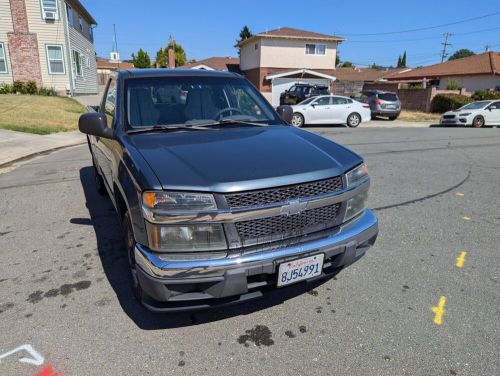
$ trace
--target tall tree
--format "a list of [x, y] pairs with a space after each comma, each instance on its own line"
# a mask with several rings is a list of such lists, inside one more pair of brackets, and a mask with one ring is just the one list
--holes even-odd
[[341, 63], [340, 66], [340, 67], [349, 68], [353, 67], [353, 63], [349, 61], [345, 61]]
[[185, 65], [187, 61], [187, 57], [185, 52], [182, 46], [173, 40], [171, 40], [165, 48], [160, 48], [157, 52], [155, 61], [155, 65], [160, 68], [164, 68], [168, 66], [168, 50], [173, 47], [175, 58], [175, 66], [177, 67]]
[[151, 61], [149, 56], [147, 52], [143, 51], [141, 47], [137, 53], [137, 57], [133, 52], [132, 55], [132, 64], [133, 62], [135, 68], [150, 68], [151, 66]]
[[407, 66], [407, 61], [406, 63], [407, 58], [406, 51], [404, 51], [404, 53], [401, 59], [401, 68], [406, 68]]
[[238, 46], [241, 42], [252, 37], [253, 35], [253, 34], [248, 27], [248, 26], [245, 25], [242, 29], [239, 34], [239, 38], [236, 40], [236, 44], [234, 46], [238, 51], [239, 56], [240, 54], [240, 49]]
[[398, 57], [398, 59], [396, 67], [399, 68], [401, 67], [401, 61], [402, 59], [400, 54]]
[[339, 65], [341, 60], [340, 61], [340, 57], [338, 53], [336, 53], [335, 64], [335, 66], [338, 66]]
[[475, 55], [476, 54], [472, 51], [468, 49], [461, 49], [459, 50], [458, 50], [453, 54], [450, 56], [448, 60], [453, 60], [471, 56]]

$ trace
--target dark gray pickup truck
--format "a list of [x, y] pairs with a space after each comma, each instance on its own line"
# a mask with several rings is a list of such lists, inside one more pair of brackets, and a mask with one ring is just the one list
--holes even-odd
[[365, 207], [370, 179], [362, 158], [348, 149], [312, 133], [290, 126], [291, 108], [283, 106], [276, 111], [248, 81], [238, 74], [199, 70], [160, 69], [121, 71], [111, 77], [100, 105], [81, 116], [78, 128], [87, 135], [95, 171], [95, 185], [100, 194], [109, 194], [121, 221], [134, 286], [133, 293], [147, 308], [157, 311], [190, 310], [235, 303], [262, 296], [267, 291], [300, 282], [304, 284], [331, 276], [360, 258], [375, 241], [378, 233], [377, 218]]

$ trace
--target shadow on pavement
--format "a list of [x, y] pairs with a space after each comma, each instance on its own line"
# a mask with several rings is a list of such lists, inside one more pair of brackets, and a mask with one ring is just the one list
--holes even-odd
[[166, 313], [154, 313], [147, 310], [132, 297], [132, 287], [127, 257], [122, 242], [120, 224], [112, 203], [109, 197], [100, 196], [94, 187], [93, 168], [89, 166], [80, 169], [80, 178], [86, 201], [86, 206], [89, 212], [90, 220], [82, 218], [74, 218], [69, 221], [74, 224], [92, 225], [96, 234], [98, 251], [105, 274], [118, 299], [123, 310], [134, 322], [140, 328], [144, 330], [153, 330], [173, 328], [195, 325], [216, 321], [240, 315], [245, 315], [277, 305], [288, 299], [295, 297], [326, 282], [327, 280], [316, 281], [309, 283], [300, 283], [286, 288], [271, 290], [262, 298], [228, 307], [215, 308], [203, 311], [164, 314]]

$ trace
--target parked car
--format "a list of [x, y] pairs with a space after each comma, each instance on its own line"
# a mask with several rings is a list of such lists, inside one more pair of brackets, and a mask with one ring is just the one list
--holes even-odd
[[323, 85], [301, 84], [294, 84], [291, 88], [280, 94], [280, 105], [294, 105], [299, 103], [303, 101], [308, 98], [320, 95], [325, 95], [329, 94], [328, 87]]
[[[157, 311], [190, 310], [235, 303], [259, 297], [271, 289], [329, 277], [360, 258], [375, 241], [378, 233], [377, 217], [365, 207], [370, 180], [366, 165], [359, 155], [329, 140], [289, 125], [293, 113], [289, 106], [282, 106], [275, 111], [263, 96], [245, 79], [236, 73], [195, 70], [165, 70], [141, 69], [116, 73], [110, 78], [100, 106], [81, 116], [78, 129], [87, 134], [94, 169], [97, 192], [109, 195], [116, 209], [123, 229], [125, 249], [123, 254], [128, 258], [135, 296], [149, 309]], [[180, 93], [186, 101], [156, 102], [155, 96], [157, 92]]]
[[401, 103], [396, 93], [392, 92], [377, 90], [371, 91], [364, 91], [361, 96], [358, 100], [365, 103], [369, 104], [371, 111], [372, 117], [382, 116], [384, 117], [388, 117], [389, 120], [393, 120], [397, 119], [401, 111]]
[[440, 124], [443, 125], [458, 125], [467, 126], [469, 125], [478, 128], [488, 125], [500, 125], [500, 100], [483, 100], [470, 103], [456, 110], [444, 113], [441, 117]]
[[320, 96], [308, 99], [295, 106], [291, 106], [293, 110], [293, 114], [291, 124], [297, 127], [300, 127], [306, 124], [346, 124], [350, 127], [356, 127], [362, 122], [369, 121], [371, 117], [370, 106], [347, 97], [340, 96], [328, 95], [326, 96]]

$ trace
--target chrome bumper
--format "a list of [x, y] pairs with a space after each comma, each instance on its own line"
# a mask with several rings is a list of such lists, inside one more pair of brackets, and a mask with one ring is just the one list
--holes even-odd
[[347, 249], [355, 249], [363, 245], [363, 254], [366, 247], [365, 243], [378, 234], [378, 222], [376, 216], [367, 208], [360, 216], [344, 225], [334, 234], [318, 239], [297, 244], [292, 246], [214, 259], [179, 260], [174, 261], [161, 259], [158, 254], [138, 244], [135, 248], [135, 260], [138, 266], [148, 275], [156, 279], [163, 279], [167, 282], [173, 280], [183, 280], [224, 277], [225, 273], [233, 269], [242, 270], [252, 270], [252, 274], [261, 267], [263, 272], [270, 272], [269, 268], [274, 269], [277, 264], [281, 262], [310, 254], [325, 253], [327, 257], [344, 252]]

